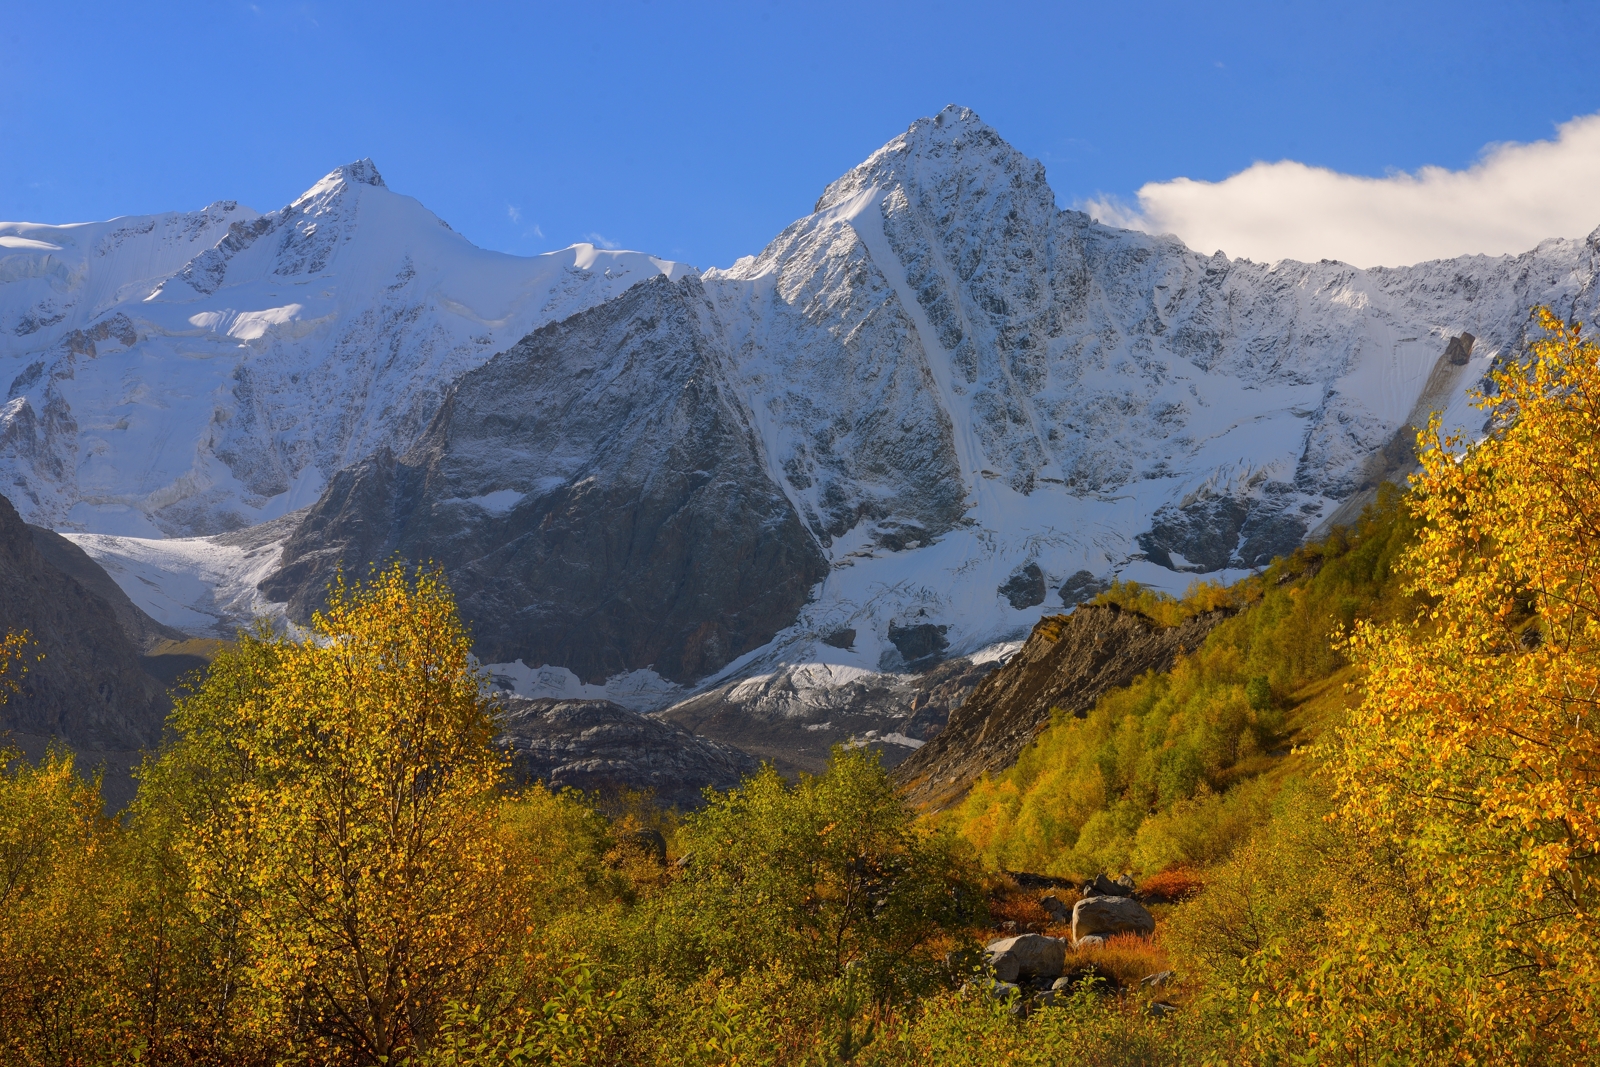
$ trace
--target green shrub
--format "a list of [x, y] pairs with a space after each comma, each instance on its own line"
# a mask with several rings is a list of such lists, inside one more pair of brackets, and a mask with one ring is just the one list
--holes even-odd
[[895, 998], [927, 987], [939, 974], [934, 942], [969, 924], [982, 906], [975, 873], [953, 834], [916, 825], [874, 753], [836, 750], [826, 772], [789, 784], [770, 766], [727, 793], [709, 793], [707, 807], [686, 817], [677, 835], [687, 869], [659, 893], [642, 903], [627, 936], [630, 945], [645, 947], [650, 965], [684, 981], [714, 970], [735, 977], [767, 968], [780, 960], [798, 979], [825, 982], [841, 978], [850, 967], [878, 998]]

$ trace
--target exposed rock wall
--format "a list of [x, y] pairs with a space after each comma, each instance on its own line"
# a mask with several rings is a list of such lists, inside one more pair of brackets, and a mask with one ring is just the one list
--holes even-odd
[[386, 451], [340, 473], [285, 546], [281, 570], [261, 585], [266, 594], [288, 602], [291, 618], [304, 618], [317, 606], [339, 563], [355, 573], [394, 556], [444, 565], [484, 661], [564, 665], [589, 682], [648, 666], [674, 681], [700, 678], [768, 640], [791, 621], [827, 568], [820, 549], [768, 472], [744, 406], [726, 384], [715, 325], [698, 278], [658, 279], [638, 285], [617, 300], [544, 328], [461, 379], [422, 439], [400, 457]]
[[147, 653], [163, 642], [172, 641], [182, 642], [188, 640], [188, 635], [172, 627], [161, 624], [138, 608], [101, 566], [79, 547], [55, 532], [36, 526], [29, 526], [34, 545], [48, 564], [77, 582], [87, 591], [105, 602], [126, 637], [142, 653]]
[[983, 773], [995, 773], [1014, 763], [1020, 753], [1049, 722], [1056, 711], [1083, 716], [1107, 690], [1127, 685], [1144, 672], [1169, 670], [1179, 654], [1195, 649], [1226, 612], [1210, 612], [1166, 629], [1143, 615], [1112, 606], [1081, 606], [1069, 616], [1048, 616], [1037, 625], [1021, 650], [998, 670], [988, 676], [951, 715], [947, 726], [893, 771], [910, 801], [924, 807], [944, 808], [961, 797]]
[[700, 805], [704, 786], [728, 789], [759, 768], [757, 762], [747, 754], [605, 701], [554, 701], [504, 697], [500, 743], [511, 750], [514, 776], [523, 783], [541, 781], [554, 790], [569, 787], [588, 792], [651, 791], [657, 803], [689, 810]]
[[0, 707], [0, 728], [39, 738], [56, 737], [84, 752], [122, 752], [156, 744], [161, 734], [168, 705], [163, 685], [143, 669], [140, 658], [143, 651], [127, 633], [115, 607], [93, 589], [99, 582], [85, 583], [54, 564], [37, 548], [34, 531], [23, 522], [7, 498], [0, 497], [0, 628], [29, 631], [44, 659], [29, 663], [19, 691]]
[[885, 766], [893, 767], [945, 726], [950, 714], [997, 665], [993, 662], [976, 664], [963, 656], [940, 663], [918, 675], [861, 674], [843, 683], [829, 676], [824, 668], [799, 667], [716, 686], [652, 714], [701, 735], [737, 747], [775, 765], [785, 775], [823, 772], [834, 745], [851, 744], [876, 749]]

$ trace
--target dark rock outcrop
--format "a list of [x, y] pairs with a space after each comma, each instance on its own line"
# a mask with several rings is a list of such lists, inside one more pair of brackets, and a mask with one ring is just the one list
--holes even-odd
[[883, 675], [870, 676], [842, 685], [814, 688], [797, 685], [792, 673], [784, 671], [756, 680], [738, 680], [715, 687], [651, 715], [740, 749], [774, 765], [786, 775], [824, 771], [833, 745], [852, 741], [877, 751], [885, 767], [893, 767], [913, 752], [911, 746], [936, 736], [953, 712], [997, 665], [993, 662], [977, 664], [964, 657], [950, 658], [912, 678]]
[[757, 761], [736, 749], [693, 735], [672, 724], [649, 718], [607, 701], [530, 700], [513, 696], [503, 698], [500, 743], [511, 750], [514, 777], [523, 783], [541, 781], [553, 789], [571, 787], [587, 792], [651, 791], [657, 803], [686, 809], [699, 806], [704, 786], [727, 789], [758, 769]]
[[1131, 876], [1124, 874], [1114, 878], [1103, 872], [1082, 886], [1081, 891], [1083, 897], [1101, 896], [1130, 897], [1135, 896], [1136, 886]]
[[1070, 608], [1089, 600], [1109, 587], [1110, 582], [1096, 577], [1091, 571], [1079, 570], [1067, 578], [1058, 591], [1064, 606]]
[[1149, 560], [1174, 571], [1211, 572], [1230, 567], [1262, 568], [1277, 556], [1289, 553], [1304, 540], [1308, 528], [1304, 517], [1292, 509], [1294, 487], [1284, 483], [1268, 483], [1250, 493], [1220, 494], [1201, 493], [1181, 505], [1162, 508], [1154, 514], [1151, 529], [1135, 538]]
[[947, 633], [948, 625], [929, 623], [918, 623], [902, 627], [891, 623], [888, 629], [888, 638], [903, 659], [904, 664], [914, 668], [929, 664], [948, 647]]
[[537, 331], [461, 379], [420, 441], [401, 456], [385, 450], [337, 474], [284, 548], [282, 567], [260, 586], [302, 620], [317, 607], [338, 565], [357, 572], [395, 556], [439, 563], [449, 575], [481, 660], [563, 665], [591, 682], [646, 666], [677, 682], [698, 679], [765, 642], [791, 621], [828, 569], [821, 551], [768, 473], [748, 412], [729, 386], [704, 290], [696, 277], [673, 282], [661, 277], [635, 286], [619, 298]]
[[1459, 335], [1451, 338], [1445, 352], [1445, 357], [1449, 363], [1455, 366], [1464, 366], [1469, 362], [1476, 339], [1474, 335], [1468, 332], [1464, 332]]
[[1055, 710], [1084, 716], [1104, 691], [1129, 684], [1145, 671], [1168, 671], [1179, 654], [1196, 648], [1226, 613], [1214, 612], [1193, 617], [1167, 629], [1141, 614], [1109, 606], [1083, 605], [1068, 616], [1048, 616], [1037, 624], [1024, 647], [1001, 668], [985, 678], [951, 716], [947, 727], [893, 770], [897, 780], [905, 786], [910, 801], [921, 806], [944, 807], [960, 798], [980, 775], [1006, 768], [1050, 721]]
[[[72, 545], [25, 524], [7, 499], [0, 497], [0, 628], [29, 631], [43, 660], [29, 662], [18, 691], [0, 709], [0, 728], [14, 733], [32, 755], [49, 738], [59, 739], [81, 753], [126, 754], [158, 742], [169, 706], [163, 685], [143, 668], [139, 635], [159, 635], [164, 628], [145, 617], [119, 592], [109, 601], [102, 593], [111, 580]], [[42, 540], [50, 555], [39, 549]]]
[[854, 628], [843, 628], [828, 633], [821, 638], [823, 644], [844, 650], [852, 649], [856, 640], [857, 632]]
[[42, 527], [30, 525], [29, 530], [36, 548], [47, 563], [63, 574], [78, 582], [85, 590], [105, 602], [123, 633], [142, 653], [148, 653], [164, 642], [188, 642], [189, 635], [158, 622], [136, 606], [103, 568], [75, 544], [59, 534]]
[[1043, 603], [1046, 595], [1046, 583], [1044, 575], [1037, 563], [1031, 561], [1011, 575], [1007, 582], [998, 589], [1000, 595], [1006, 598], [1013, 608], [1020, 610]]

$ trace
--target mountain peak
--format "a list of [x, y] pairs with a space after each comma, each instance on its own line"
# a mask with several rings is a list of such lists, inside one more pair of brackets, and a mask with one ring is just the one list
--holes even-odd
[[304, 209], [315, 200], [325, 204], [335, 201], [341, 192], [354, 186], [365, 185], [387, 190], [387, 186], [370, 157], [336, 167], [293, 201], [289, 207], [295, 209]]
[[953, 103], [947, 105], [931, 119], [923, 118], [912, 124], [913, 130], [919, 125], [930, 123], [939, 128], [975, 127], [992, 132], [991, 128], [971, 109]]
[[373, 161], [368, 157], [339, 167], [334, 173], [338, 174], [347, 181], [387, 188]]
[[846, 200], [869, 188], [919, 184], [940, 173], [1001, 171], [1025, 176], [1026, 180], [1043, 185], [1043, 166], [1019, 152], [970, 109], [952, 103], [934, 115], [917, 119], [901, 134], [889, 141], [863, 162], [829, 185], [813, 209], [819, 212]]

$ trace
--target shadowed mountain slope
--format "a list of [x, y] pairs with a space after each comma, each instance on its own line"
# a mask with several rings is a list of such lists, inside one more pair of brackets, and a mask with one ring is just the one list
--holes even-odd
[[1168, 671], [1180, 654], [1194, 650], [1228, 613], [1215, 611], [1193, 616], [1174, 626], [1164, 628], [1142, 614], [1112, 606], [1080, 605], [1071, 615], [1047, 617], [1036, 626], [1022, 649], [1001, 668], [983, 679], [964, 703], [951, 714], [948, 725], [893, 771], [912, 804], [940, 809], [958, 800], [981, 775], [1006, 769], [1056, 714], [1084, 715], [1107, 690], [1124, 686], [1148, 671]]

